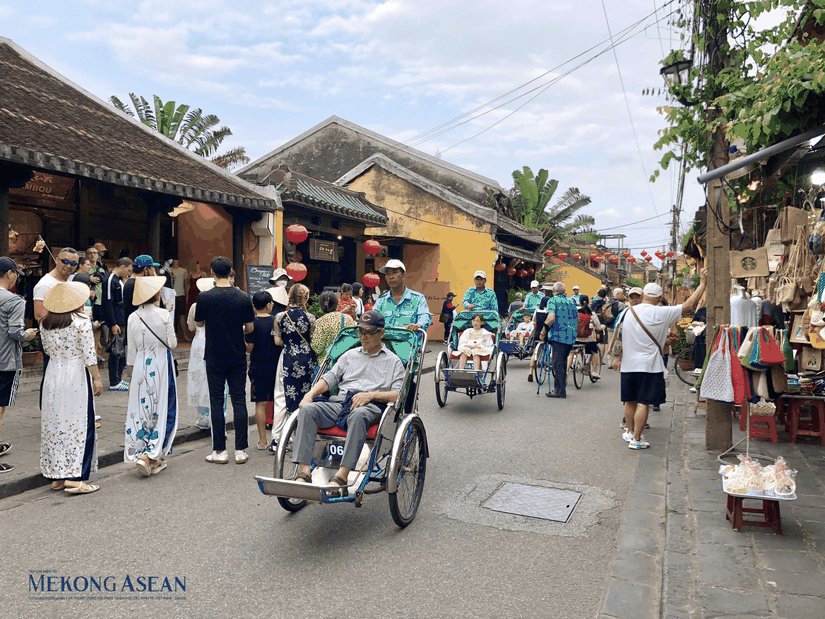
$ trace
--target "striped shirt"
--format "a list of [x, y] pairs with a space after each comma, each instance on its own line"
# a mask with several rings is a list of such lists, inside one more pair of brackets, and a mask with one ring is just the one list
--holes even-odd
[[339, 396], [345, 396], [350, 391], [400, 391], [402, 387], [405, 371], [402, 361], [383, 344], [381, 349], [373, 355], [368, 355], [362, 347], [358, 347], [345, 352], [330, 370], [321, 377], [331, 388], [337, 385], [339, 389]]

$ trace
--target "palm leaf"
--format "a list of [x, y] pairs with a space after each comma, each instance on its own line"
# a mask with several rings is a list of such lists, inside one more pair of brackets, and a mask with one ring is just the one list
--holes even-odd
[[220, 155], [216, 156], [211, 159], [212, 163], [228, 170], [230, 170], [238, 165], [249, 163], [250, 159], [246, 154], [244, 147], [237, 147], [232, 149], [231, 149]]

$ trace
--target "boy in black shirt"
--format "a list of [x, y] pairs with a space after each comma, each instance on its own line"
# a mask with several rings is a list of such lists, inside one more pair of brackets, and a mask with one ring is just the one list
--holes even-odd
[[195, 319], [197, 327], [205, 326], [205, 364], [210, 396], [210, 405], [213, 451], [206, 459], [210, 463], [228, 463], [226, 448], [225, 421], [223, 412], [224, 386], [228, 383], [230, 397], [233, 405], [235, 434], [235, 461], [239, 464], [248, 461], [248, 414], [246, 404], [246, 352], [244, 334], [252, 333], [254, 328], [254, 313], [251, 301], [247, 294], [231, 285], [229, 278], [233, 263], [227, 258], [220, 256], [213, 259], [210, 265], [215, 282], [215, 287], [200, 293], [197, 300]]
[[259, 435], [257, 449], [262, 450], [267, 449], [266, 430], [266, 411], [267, 403], [273, 401], [274, 397], [276, 366], [276, 347], [272, 333], [274, 322], [274, 316], [270, 315], [273, 305], [273, 299], [268, 291], [260, 291], [253, 296], [252, 301], [255, 310], [254, 331], [245, 336], [246, 349], [250, 356], [248, 374], [251, 384], [251, 401], [255, 403], [256, 424]]

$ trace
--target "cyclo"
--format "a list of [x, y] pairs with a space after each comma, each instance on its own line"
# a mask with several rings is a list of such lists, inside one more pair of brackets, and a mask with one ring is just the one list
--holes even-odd
[[[311, 484], [295, 481], [299, 466], [292, 462], [293, 439], [297, 429], [299, 412], [295, 411], [288, 417], [281, 434], [275, 458], [273, 477], [255, 476], [263, 494], [276, 496], [279, 503], [286, 511], [297, 512], [310, 501], [321, 503], [354, 503], [357, 508], [361, 506], [364, 495], [387, 491], [392, 519], [400, 528], [410, 525], [417, 511], [424, 486], [428, 445], [423, 422], [416, 412], [407, 415], [405, 405], [408, 397], [417, 400], [417, 393], [409, 394], [412, 379], [419, 384], [427, 338], [424, 331], [415, 332], [398, 328], [386, 328], [382, 342], [403, 361], [405, 368], [403, 386], [396, 401], [386, 406], [378, 422], [368, 429], [367, 439], [357, 464], [349, 476], [346, 490], [341, 497], [340, 486], [328, 483], [340, 465], [346, 432], [336, 426], [318, 430], [313, 453]], [[360, 345], [356, 326], [342, 329], [331, 346], [315, 378], [314, 383], [347, 351]]]
[[[535, 345], [535, 338], [533, 333], [525, 341], [523, 346], [517, 341], [511, 341], [508, 339], [502, 338], [499, 345], [499, 350], [509, 357], [514, 356], [521, 360], [532, 356]], [[532, 314], [534, 310], [525, 310], [522, 307], [513, 313], [511, 317], [507, 320], [504, 326], [505, 335], [521, 323], [526, 311]]]
[[[496, 392], [499, 411], [504, 408], [507, 355], [500, 350], [502, 328], [498, 312], [486, 310], [484, 311], [466, 311], [458, 314], [452, 324], [447, 351], [440, 351], [435, 366], [435, 382], [436, 398], [440, 407], [445, 407], [448, 392], [463, 389], [470, 398], [480, 394]], [[472, 325], [472, 317], [480, 313], [484, 321], [483, 327], [492, 333], [494, 346], [490, 356], [482, 356], [482, 367], [459, 369], [457, 363], [459, 357], [458, 344], [461, 333]]]

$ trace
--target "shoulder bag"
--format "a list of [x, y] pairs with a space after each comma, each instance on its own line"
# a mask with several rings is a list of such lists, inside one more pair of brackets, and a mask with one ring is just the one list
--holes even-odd
[[[172, 351], [168, 344], [155, 333], [143, 319], [141, 316], [136, 314], [142, 323], [146, 326], [147, 330], [154, 335], [157, 340], [161, 342], [166, 349], [171, 353]], [[172, 357], [174, 368], [176, 378], [179, 376], [179, 371], [177, 359], [175, 359], [173, 353]]]
[[633, 306], [629, 306], [631, 312], [637, 322], [643, 330], [655, 344], [658, 351], [661, 356], [662, 354], [662, 349], [658, 342], [638, 317], [635, 311]]

